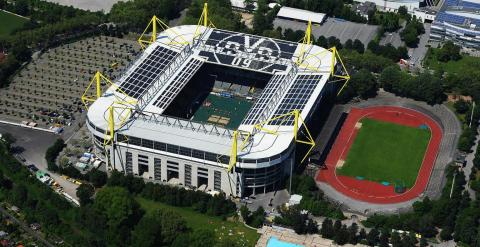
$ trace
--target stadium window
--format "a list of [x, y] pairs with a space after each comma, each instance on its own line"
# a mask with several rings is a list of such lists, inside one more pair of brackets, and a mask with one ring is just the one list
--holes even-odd
[[180, 147], [180, 154], [185, 156], [189, 156], [189, 158], [192, 154], [191, 155], [192, 151], [190, 148]]
[[166, 151], [166, 144], [161, 142], [154, 142], [154, 149], [162, 151]]
[[153, 141], [146, 139], [142, 139], [142, 146], [144, 147], [153, 149]]
[[179, 146], [168, 144], [167, 145], [167, 152], [178, 154], [179, 152]]
[[205, 159], [205, 156], [203, 151], [199, 151], [199, 150], [192, 149], [192, 157], [200, 159]]
[[205, 152], [205, 160], [207, 160], [217, 162], [217, 155], [213, 153], [207, 152]]
[[139, 138], [133, 137], [129, 137], [128, 144], [133, 145], [141, 146], [141, 139]]

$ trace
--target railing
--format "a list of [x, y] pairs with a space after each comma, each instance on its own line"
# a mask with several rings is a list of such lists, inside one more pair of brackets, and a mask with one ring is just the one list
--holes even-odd
[[190, 120], [182, 119], [163, 115], [156, 113], [149, 112], [145, 112], [140, 113], [136, 113], [134, 119], [141, 120], [167, 126], [177, 127], [181, 129], [185, 129], [190, 130], [194, 132], [200, 132], [206, 134], [231, 138], [233, 137], [233, 130], [232, 130], [212, 124], [208, 124], [196, 122]]

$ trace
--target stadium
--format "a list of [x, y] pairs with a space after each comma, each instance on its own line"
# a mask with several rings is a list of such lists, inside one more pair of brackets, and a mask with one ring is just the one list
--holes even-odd
[[[306, 126], [328, 98], [335, 97], [347, 83], [349, 77], [335, 48], [327, 49], [310, 44], [311, 23], [301, 44], [218, 29], [208, 20], [206, 7], [198, 25], [185, 25], [170, 28], [154, 17], [147, 28], [153, 28], [151, 38], [145, 39], [145, 32], [139, 40], [144, 46], [144, 52], [130, 64], [120, 78], [114, 82], [97, 73], [82, 99], [88, 105], [87, 126], [92, 133], [97, 153], [102, 154], [110, 168], [154, 181], [165, 182], [207, 191], [222, 191], [231, 196], [244, 196], [263, 193], [278, 189], [284, 177], [291, 173], [294, 164], [304, 161], [315, 142]], [[110, 86], [103, 93], [100, 85], [105, 83]], [[296, 146], [302, 146], [305, 152], [297, 151]]]

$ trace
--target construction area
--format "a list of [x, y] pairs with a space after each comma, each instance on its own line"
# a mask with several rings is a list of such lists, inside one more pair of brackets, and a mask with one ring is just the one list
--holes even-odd
[[99, 71], [113, 79], [120, 75], [129, 62], [139, 54], [140, 47], [136, 41], [111, 37], [96, 36], [50, 49], [38, 55], [34, 54], [32, 62], [26, 65], [12, 80], [9, 86], [0, 90], [0, 120], [27, 125], [31, 127], [52, 128], [60, 128], [71, 125], [85, 109], [80, 98], [85, 89], [95, 72]]

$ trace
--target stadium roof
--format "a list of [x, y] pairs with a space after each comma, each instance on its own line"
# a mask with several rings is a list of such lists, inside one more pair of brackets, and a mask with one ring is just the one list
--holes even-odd
[[304, 22], [312, 21], [312, 23], [316, 23], [320, 24], [321, 23], [325, 20], [326, 16], [326, 14], [322, 13], [318, 13], [306, 10], [288, 7], [281, 7], [276, 17], [306, 21]]
[[[97, 135], [103, 136], [108, 125], [108, 108], [121, 97], [126, 101], [138, 100], [137, 108], [141, 111], [135, 111], [131, 117], [126, 110], [119, 109], [115, 110], [115, 122], [119, 123], [128, 117], [127, 125], [116, 131], [126, 135], [155, 140], [192, 149], [199, 149], [217, 154], [230, 155], [233, 130], [211, 124], [205, 124], [163, 115], [165, 110], [203, 63], [216, 64], [271, 74], [271, 78], [239, 127], [242, 131], [252, 131], [252, 127], [262, 121], [298, 109], [303, 119], [307, 119], [310, 114], [330, 76], [332, 53], [318, 46], [309, 46], [304, 62], [309, 67], [298, 67], [295, 62], [301, 53], [302, 48], [297, 43], [222, 30], [201, 27], [200, 41], [190, 45], [180, 45], [181, 41], [192, 40], [195, 35], [197, 26], [177, 26], [158, 34], [157, 41], [150, 45], [128, 68], [117, 82], [118, 86], [112, 86], [90, 106], [88, 113], [89, 129], [94, 132], [97, 127]], [[240, 159], [258, 159], [280, 155], [289, 148], [293, 138], [293, 120], [267, 123], [264, 127], [277, 130], [278, 134], [274, 135], [263, 132], [256, 133], [246, 150], [239, 154]], [[128, 96], [123, 95], [120, 90], [124, 91]]]

